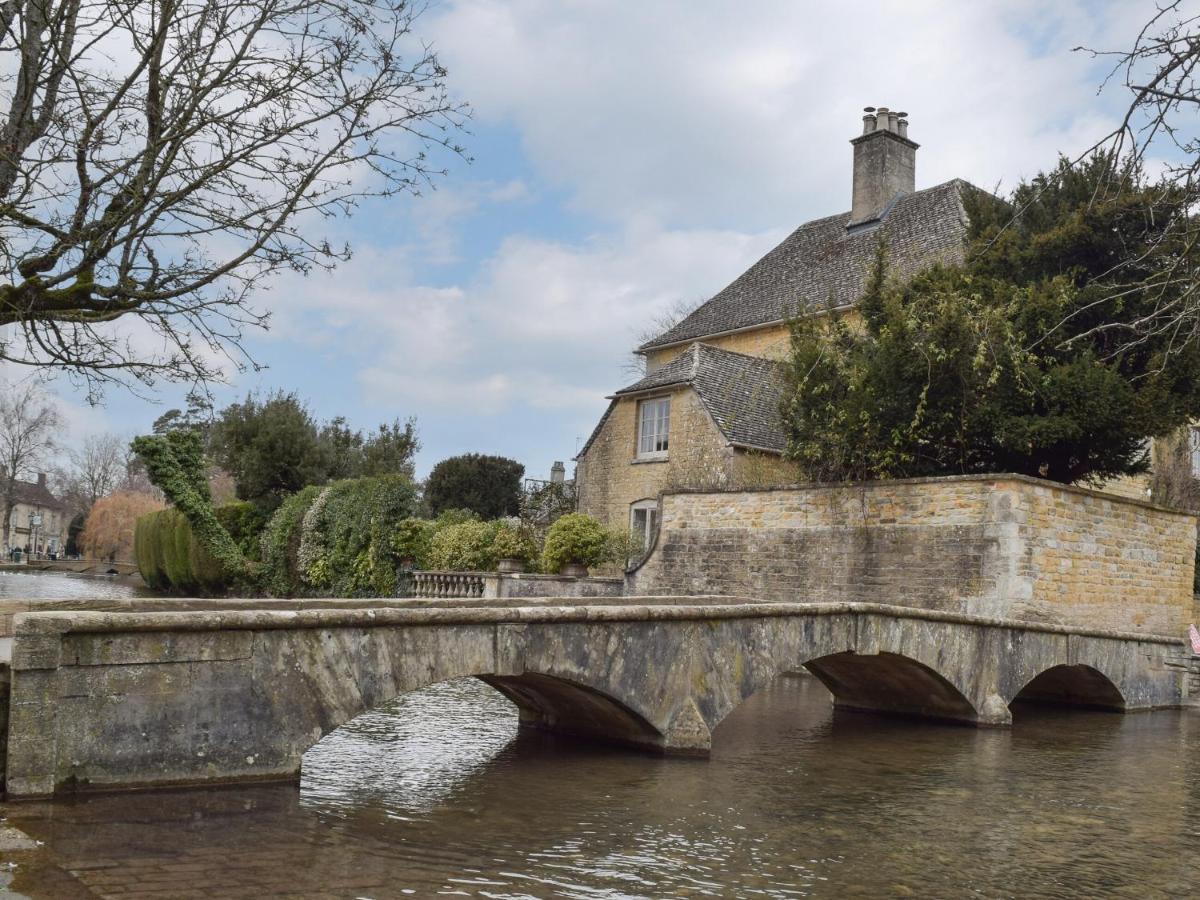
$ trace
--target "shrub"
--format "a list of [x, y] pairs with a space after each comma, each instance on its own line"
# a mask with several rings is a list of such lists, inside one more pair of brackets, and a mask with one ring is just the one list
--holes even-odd
[[399, 522], [391, 538], [392, 551], [403, 566], [407, 560], [408, 565], [415, 569], [427, 568], [431, 542], [437, 528], [436, 522], [413, 517], [409, 517]]
[[269, 519], [256, 504], [248, 501], [234, 501], [216, 508], [215, 513], [216, 517], [248, 559], [257, 560], [261, 559], [261, 536]]
[[498, 523], [490, 522], [468, 521], [441, 529], [432, 538], [428, 560], [431, 569], [454, 571], [493, 571], [498, 560], [492, 547], [498, 528]]
[[157, 591], [166, 591], [172, 586], [166, 575], [159, 540], [160, 525], [159, 521], [163, 511], [156, 511], [140, 517], [136, 522], [134, 541], [134, 555], [141, 577], [148, 587]]
[[303, 586], [300, 582], [297, 558], [300, 541], [300, 526], [305, 513], [321, 491], [320, 487], [310, 486], [285, 499], [269, 520], [260, 537], [260, 551], [262, 564], [261, 587], [273, 596], [290, 597], [303, 592]]
[[537, 544], [533, 537], [527, 530], [506, 522], [500, 524], [496, 530], [492, 545], [492, 554], [496, 560], [505, 559], [511, 559], [518, 560], [527, 565], [536, 560], [539, 554]]
[[401, 474], [336, 482], [323, 489], [302, 517], [298, 559], [300, 575], [305, 583], [319, 592], [345, 596], [393, 594], [396, 588], [396, 575], [401, 561], [392, 539], [398, 522], [410, 517], [416, 506], [416, 490], [411, 481]]
[[600, 522], [582, 513], [571, 513], [558, 519], [548, 530], [542, 557], [543, 567], [546, 572], [557, 572], [566, 564], [580, 564], [590, 568], [609, 560], [612, 549], [608, 532]]

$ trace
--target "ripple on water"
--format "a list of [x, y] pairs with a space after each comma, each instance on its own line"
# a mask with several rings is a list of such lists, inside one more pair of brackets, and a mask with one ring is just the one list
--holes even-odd
[[393, 897], [582, 898], [936, 896], [1020, 897], [1183, 896], [1200, 879], [1200, 716], [1172, 712], [1137, 715], [1020, 713], [1012, 731], [983, 731], [831, 712], [826, 692], [814, 680], [784, 678], [752, 698], [718, 728], [711, 760], [679, 760], [609, 749], [517, 730], [515, 708], [490, 688], [472, 678], [435, 685], [353, 720], [307, 753], [301, 785], [89, 797], [81, 802], [10, 806], [8, 816], [47, 845], [35, 859], [21, 859], [14, 888], [31, 896], [74, 896], [63, 883], [83, 885], [96, 896], [205, 897]]

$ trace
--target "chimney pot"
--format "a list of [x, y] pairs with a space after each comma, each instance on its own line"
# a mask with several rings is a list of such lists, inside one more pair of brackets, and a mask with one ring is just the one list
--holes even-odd
[[564, 463], [561, 461], [555, 461], [551, 468], [551, 477], [550, 479], [552, 483], [564, 483], [566, 471]]
[[874, 131], [876, 127], [876, 116], [868, 114], [863, 116], [863, 134], [868, 134]]
[[45, 487], [47, 483], [47, 477], [46, 473], [38, 473], [37, 482], [38, 486]]

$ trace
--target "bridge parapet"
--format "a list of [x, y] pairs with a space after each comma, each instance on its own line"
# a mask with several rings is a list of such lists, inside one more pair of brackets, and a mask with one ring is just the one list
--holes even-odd
[[629, 594], [723, 594], [785, 600], [875, 602], [1033, 622], [1045, 622], [1148, 633], [1180, 634], [1192, 617], [1196, 517], [1116, 496], [1015, 475], [996, 475], [814, 485], [740, 492], [685, 492], [664, 494], [657, 543], [643, 563], [626, 577]]

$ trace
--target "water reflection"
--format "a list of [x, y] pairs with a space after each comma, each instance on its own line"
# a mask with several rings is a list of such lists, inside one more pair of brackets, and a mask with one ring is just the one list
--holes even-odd
[[1171, 712], [1135, 715], [1026, 710], [1012, 731], [990, 731], [831, 712], [826, 691], [811, 679], [783, 678], [751, 699], [719, 726], [711, 760], [664, 759], [515, 731], [515, 710], [488, 687], [470, 679], [435, 686], [346, 725], [308, 753], [302, 785], [98, 796], [71, 803], [11, 805], [7, 815], [47, 845], [42, 851], [17, 856], [16, 889], [35, 897], [116, 896], [135, 887], [146, 897], [390, 897], [451, 895], [496, 898], [558, 897], [587, 898], [869, 896], [1005, 897], [1180, 896], [1191, 890], [1200, 872], [1200, 764], [1196, 715]]
[[78, 574], [54, 572], [17, 572], [0, 570], [0, 599], [93, 599], [104, 600], [149, 595], [148, 591], [134, 578], [115, 576]]

